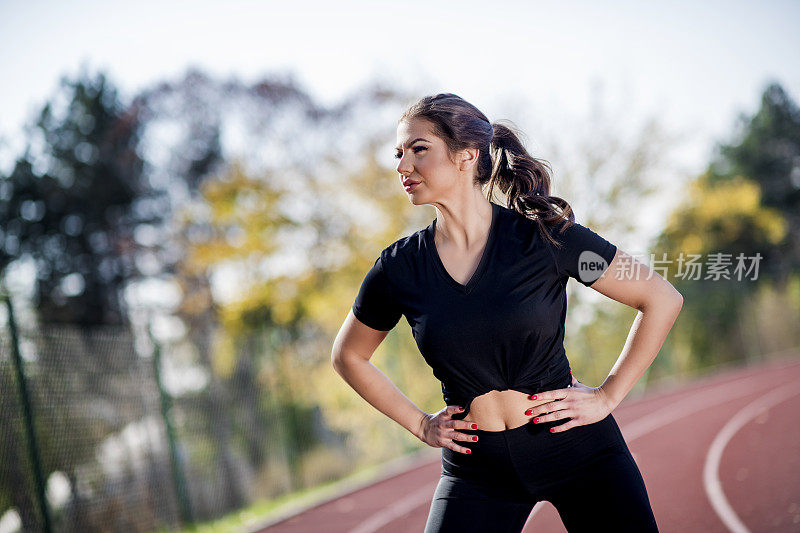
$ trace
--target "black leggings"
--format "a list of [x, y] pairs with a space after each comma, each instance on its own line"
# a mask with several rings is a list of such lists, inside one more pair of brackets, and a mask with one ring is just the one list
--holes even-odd
[[549, 428], [565, 423], [565, 419], [538, 423], [531, 422], [519, 427], [503, 431], [459, 430], [479, 437], [477, 442], [456, 441], [471, 450], [471, 454], [456, 452], [448, 448], [442, 448], [442, 473], [434, 494], [424, 533], [521, 532], [535, 503], [542, 500], [552, 502], [569, 533], [607, 530], [645, 532], [658, 531], [643, 479], [613, 416], [609, 415], [596, 423], [574, 427], [562, 432], [550, 433]]

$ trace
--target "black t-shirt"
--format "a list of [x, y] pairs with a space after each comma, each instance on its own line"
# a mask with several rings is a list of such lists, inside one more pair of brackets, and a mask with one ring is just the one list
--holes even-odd
[[405, 316], [422, 355], [440, 381], [446, 405], [460, 405], [466, 408], [456, 419], [467, 415], [472, 399], [489, 391], [513, 389], [529, 394], [570, 385], [569, 365], [563, 345], [566, 313], [566, 286], [569, 276], [588, 287], [606, 271], [618, 247], [586, 227], [574, 222], [562, 235], [558, 231], [563, 223], [551, 228], [550, 234], [564, 244], [559, 250], [541, 236], [535, 222], [512, 209], [491, 202], [492, 220], [488, 239], [476, 270], [465, 285], [454, 280], [447, 272], [434, 245], [435, 219], [427, 227], [396, 241], [383, 249], [364, 279], [352, 307], [354, 315], [363, 323], [376, 330], [389, 331]]

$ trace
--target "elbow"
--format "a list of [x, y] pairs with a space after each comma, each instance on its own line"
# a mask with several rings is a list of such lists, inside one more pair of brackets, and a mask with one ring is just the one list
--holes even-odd
[[343, 352], [339, 338], [338, 336], [334, 341], [332, 348], [330, 357], [333, 368], [338, 372], [343, 360]]
[[351, 353], [347, 351], [340, 349], [334, 348], [331, 354], [331, 364], [334, 369], [337, 373], [341, 375], [345, 367], [353, 361], [353, 357]]
[[671, 286], [673, 295], [671, 298], [671, 304], [676, 316], [679, 314], [682, 308], [684, 299], [682, 294], [673, 286]]
[[344, 361], [349, 351], [348, 348], [347, 336], [341, 330], [335, 338], [331, 347], [331, 363], [334, 368], [340, 367]]
[[345, 361], [341, 356], [336, 353], [332, 353], [331, 360], [331, 365], [336, 373], [341, 376], [343, 376]]
[[334, 369], [338, 372], [344, 362], [343, 351], [334, 348], [331, 353], [331, 364]]
[[671, 290], [667, 293], [662, 293], [654, 296], [641, 303], [637, 308], [639, 311], [644, 312], [651, 309], [669, 310], [677, 317], [682, 308], [684, 299], [682, 294], [673, 287], [671, 285]]

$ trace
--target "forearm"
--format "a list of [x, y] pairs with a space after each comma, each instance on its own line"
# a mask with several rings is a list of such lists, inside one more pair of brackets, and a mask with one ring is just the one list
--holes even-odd
[[682, 300], [662, 302], [641, 308], [638, 312], [621, 353], [604, 382], [600, 387], [605, 393], [612, 409], [619, 405], [653, 362], [664, 342], [680, 311], [682, 304]]
[[336, 371], [357, 393], [375, 408], [402, 426], [417, 437], [421, 439], [423, 423], [428, 414], [420, 409], [396, 387], [391, 380], [369, 361], [359, 358], [350, 358], [352, 359], [334, 361], [333, 366]]

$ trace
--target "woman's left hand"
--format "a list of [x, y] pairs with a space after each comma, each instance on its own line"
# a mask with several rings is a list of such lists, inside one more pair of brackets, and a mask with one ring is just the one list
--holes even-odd
[[536, 393], [537, 400], [552, 400], [546, 403], [538, 405], [526, 411], [525, 414], [532, 416], [534, 424], [569, 418], [570, 420], [551, 428], [551, 432], [559, 432], [568, 430], [573, 427], [590, 424], [601, 420], [610, 414], [613, 408], [611, 403], [601, 387], [593, 388], [580, 383], [573, 375], [571, 387]]

